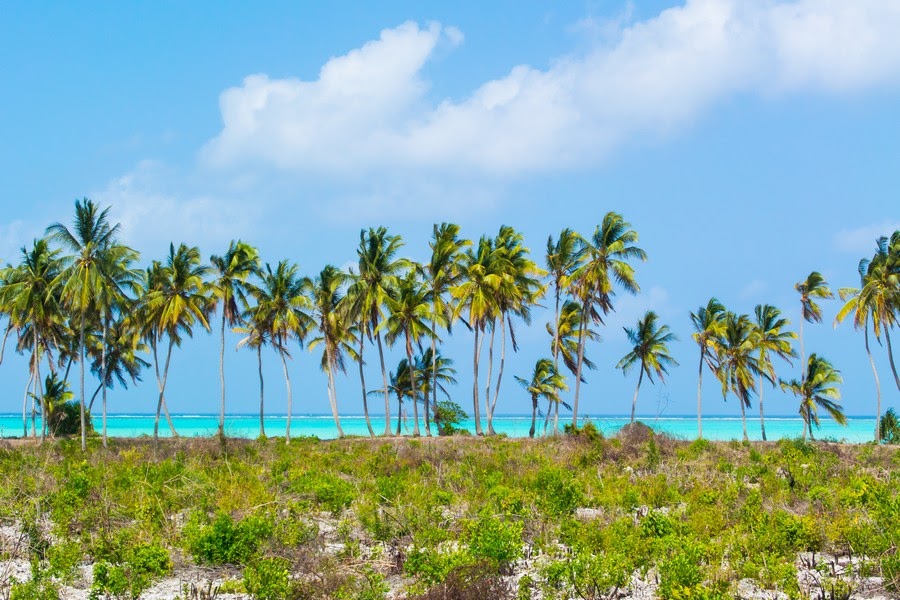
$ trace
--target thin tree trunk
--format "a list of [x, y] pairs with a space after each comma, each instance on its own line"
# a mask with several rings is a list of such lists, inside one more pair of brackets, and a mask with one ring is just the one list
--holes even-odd
[[102, 404], [102, 443], [104, 448], [108, 448], [107, 431], [107, 388], [105, 384], [107, 375], [106, 355], [108, 320], [104, 314], [102, 327], [101, 370]]
[[641, 364], [639, 377], [635, 391], [633, 399], [631, 415], [631, 423], [633, 424], [635, 420], [636, 404], [644, 370], [644, 363], [642, 362]]
[[749, 441], [747, 429], [746, 417], [745, 410], [745, 403], [743, 399], [739, 398], [739, 402], [741, 409], [742, 422], [743, 430], [743, 441]]
[[888, 353], [889, 362], [898, 390], [900, 390], [900, 378], [898, 375], [895, 365], [892, 350], [892, 346], [889, 331], [888, 321], [883, 319], [881, 323], [885, 323], [884, 331], [885, 331], [887, 349]]
[[532, 417], [531, 426], [529, 432], [529, 437], [534, 438], [536, 423], [538, 400], [536, 395], [532, 395]]
[[369, 414], [367, 402], [367, 396], [364, 372], [364, 363], [363, 356], [365, 335], [364, 334], [364, 324], [360, 331], [360, 335], [359, 354], [358, 358], [360, 379], [362, 391], [362, 400], [364, 411], [365, 420], [370, 437], [376, 437], [372, 426]]
[[764, 419], [763, 402], [763, 377], [760, 373], [759, 379], [760, 383], [759, 396], [759, 401], [760, 421], [761, 429], [762, 441], [767, 441]]
[[549, 423], [551, 419], [553, 406], [553, 401], [548, 399], [548, 403], [547, 408], [544, 419], [543, 428], [543, 436], [547, 437], [549, 427]]
[[[292, 395], [290, 379], [285, 356], [283, 351], [279, 350], [286, 382], [287, 398], [287, 417], [285, 441], [286, 445], [290, 443], [290, 433], [292, 413]], [[279, 348], [281, 345], [280, 338], [279, 340]]]
[[398, 399], [398, 409], [396, 431], [396, 436], [401, 436], [402, 415], [403, 411], [403, 406], [402, 391], [398, 389], [397, 393]]
[[881, 439], [881, 431], [880, 427], [881, 419], [881, 398], [880, 383], [875, 363], [869, 346], [868, 337], [868, 319], [864, 324], [864, 334], [865, 346], [875, 381], [876, 387], [877, 408], [876, 413], [875, 439], [876, 443], [880, 443]]
[[34, 385], [32, 394], [31, 411], [31, 427], [32, 437], [37, 437], [36, 428], [36, 404], [35, 397], [40, 398], [40, 380], [39, 365], [40, 361], [38, 340], [39, 336], [38, 329], [34, 328], [33, 334], [34, 342], [33, 346], [32, 367], [34, 371]]
[[[41, 433], [40, 438], [42, 444], [44, 440], [44, 426], [43, 421], [46, 421], [45, 400], [42, 387], [40, 368], [40, 356], [38, 352], [36, 356], [35, 371], [35, 395], [39, 400], [41, 410], [42, 418]], [[35, 428], [35, 422], [34, 409], [33, 407], [32, 420], [32, 427], [33, 433], [36, 437]]]
[[33, 368], [29, 368], [29, 379], [26, 385], [23, 400], [23, 408], [22, 412], [23, 424], [23, 437], [28, 437], [27, 403], [29, 395], [29, 390], [31, 387], [34, 380], [34, 372]]
[[260, 384], [260, 437], [265, 438], [264, 415], [264, 385], [262, 361], [262, 356], [261, 352], [262, 346], [261, 344], [257, 347], [258, 361], [258, 368]]
[[74, 360], [74, 355], [70, 354], [67, 363], [67, 365], [64, 376], [64, 381], [68, 382], [68, 378], [70, 373], [70, 370]]
[[86, 453], [86, 425], [85, 402], [85, 378], [84, 373], [85, 351], [85, 344], [84, 340], [85, 332], [85, 324], [84, 307], [82, 307], [80, 319], [79, 349], [80, 361], [80, 398], [79, 398], [81, 430], [81, 443], [82, 451]]
[[432, 394], [432, 399], [424, 398], [424, 418], [426, 433], [427, 436], [431, 436], [430, 420], [431, 416], [430, 407], [432, 403], [436, 412], [437, 404], [437, 372], [436, 367], [437, 363], [436, 348], [436, 330], [435, 319], [431, 320], [431, 340], [432, 362], [432, 384], [431, 388]]
[[576, 371], [575, 391], [573, 405], [573, 413], [572, 424], [573, 428], [577, 428], [578, 416], [578, 409], [584, 352], [585, 340], [585, 333], [587, 326], [586, 320], [588, 317], [588, 302], [585, 300], [582, 307], [582, 313], [581, 326], [579, 330], [578, 343], [578, 353]]
[[[505, 359], [505, 351], [506, 347], [505, 340], [505, 318], [501, 318], [501, 356], [497, 380], [495, 388], [494, 397], [491, 408], [492, 419], [499, 397], [499, 392], [504, 369]], [[495, 434], [494, 430], [491, 422], [490, 431], [491, 435]]]
[[159, 368], [158, 353], [158, 341], [154, 332], [151, 339], [151, 346], [154, 362], [154, 368], [158, 386], [159, 396], [158, 405], [156, 411], [154, 425], [154, 441], [158, 441], [158, 433], [162, 399], [162, 381]]
[[157, 373], [159, 389], [159, 396], [155, 422], [154, 427], [154, 440], [158, 440], [158, 430], [161, 411], [165, 411], [165, 415], [173, 437], [179, 437], [175, 429], [167, 408], [164, 396], [172, 351], [174, 343], [174, 339], [170, 337], [162, 377], [159, 377], [158, 362], [156, 354], [156, 347], [154, 343], [154, 356], [157, 367]]
[[101, 384], [100, 384], [92, 395], [90, 402], [88, 404], [88, 410], [89, 414], [92, 410], [93, 404], [100, 392], [102, 387], [103, 387], [103, 383], [101, 381]]
[[391, 436], [390, 419], [390, 402], [387, 372], [385, 366], [383, 350], [381, 339], [380, 332], [376, 332], [376, 339], [379, 355], [380, 364], [383, 380], [383, 388], [385, 403], [385, 436]]
[[5, 354], [5, 348], [8, 337], [13, 327], [11, 320], [8, 324], [3, 337], [2, 344], [0, 347], [0, 364], [2, 364], [3, 358]]
[[806, 373], [807, 367], [805, 359], [804, 343], [803, 328], [803, 323], [804, 319], [801, 312], [801, 317], [799, 325], [799, 335], [801, 359], [801, 385], [805, 382], [806, 377]]
[[804, 442], [807, 438], [807, 434], [808, 430], [811, 433], [810, 421], [807, 415], [804, 415], [803, 418], [804, 423], [803, 428], [803, 438]]
[[333, 358], [327, 342], [325, 344], [326, 358], [328, 365], [327, 377], [328, 377], [330, 401], [332, 411], [339, 438], [343, 438], [344, 434], [340, 422], [337, 404], [335, 379], [333, 373], [335, 366]]
[[473, 377], [474, 375], [473, 386], [473, 414], [475, 423], [476, 435], [483, 435], [483, 431], [481, 425], [479, 407], [478, 378], [478, 370], [481, 350], [480, 339], [481, 338], [479, 325], [475, 322], [474, 349], [473, 354], [474, 360]]
[[698, 374], [698, 390], [697, 409], [698, 431], [698, 439], [702, 439], [703, 436], [702, 431], [702, 378], [704, 359], [704, 349], [702, 346], [701, 349], [700, 360]]
[[220, 415], [218, 427], [218, 434], [220, 438], [224, 438], [225, 406], [226, 402], [225, 375], [224, 363], [225, 353], [225, 328], [226, 324], [225, 309], [225, 302], [223, 299], [223, 311], [221, 325], [221, 333], [220, 338], [221, 342], [220, 353], [220, 370], [221, 398]]
[[492, 425], [493, 416], [491, 410], [491, 397], [490, 393], [493, 362], [493, 352], [496, 329], [496, 321], [492, 321], [492, 329], [489, 346], [488, 365], [488, 369], [486, 379], [485, 408], [487, 423], [487, 431], [488, 435], [493, 435], [494, 433]]
[[558, 434], [559, 430], [559, 407], [561, 403], [558, 399], [554, 404], [554, 419], [553, 432], [554, 436]]
[[419, 437], [420, 433], [417, 402], [417, 392], [415, 382], [415, 370], [412, 355], [412, 346], [408, 329], [406, 335], [406, 350], [409, 366], [412, 402], [414, 410], [414, 424], [413, 437]]

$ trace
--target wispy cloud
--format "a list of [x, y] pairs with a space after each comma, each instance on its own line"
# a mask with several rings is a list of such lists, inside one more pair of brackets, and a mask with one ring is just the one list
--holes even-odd
[[894, 232], [900, 229], [900, 221], [885, 220], [879, 223], [871, 224], [851, 229], [843, 229], [834, 235], [835, 246], [840, 250], [850, 253], [873, 253], [875, 249], [875, 241], [882, 236], [889, 236]]

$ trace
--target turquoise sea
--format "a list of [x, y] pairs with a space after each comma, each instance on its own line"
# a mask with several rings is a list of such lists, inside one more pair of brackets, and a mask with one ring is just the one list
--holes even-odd
[[[847, 427], [823, 418], [821, 428], [816, 433], [816, 438], [859, 443], [871, 441], [874, 437], [875, 417], [848, 417]], [[118, 437], [136, 437], [153, 434], [154, 416], [117, 414], [107, 416], [108, 435]], [[692, 440], [697, 438], [697, 416], [644, 416], [637, 419], [657, 430], [685, 440]], [[315, 436], [321, 439], [335, 439], [337, 432], [332, 417], [328, 415], [293, 416], [291, 423], [291, 437]], [[703, 419], [703, 438], [714, 440], [742, 440], [742, 426], [740, 417], [708, 416]], [[173, 423], [181, 436], [212, 436], [217, 432], [218, 417], [214, 415], [173, 415]], [[765, 419], [768, 440], [802, 436], [801, 418], [772, 416]], [[226, 434], [232, 437], [256, 438], [259, 433], [259, 415], [227, 415], [226, 420]], [[527, 437], [530, 424], [530, 415], [498, 415], [494, 420], [494, 430], [510, 437]], [[630, 421], [628, 416], [586, 415], [579, 418], [580, 424], [589, 419], [606, 435], [613, 434]], [[0, 438], [22, 437], [23, 432], [21, 414], [0, 414]], [[366, 436], [367, 432], [364, 416], [341, 416], [341, 423], [346, 435]], [[285, 435], [286, 416], [266, 416], [265, 423], [266, 434], [271, 437]], [[748, 432], [751, 440], [761, 440], [759, 418], [747, 420]], [[384, 417], [372, 417], [372, 425], [377, 435], [384, 431]], [[170, 436], [164, 417], [160, 423], [160, 436]], [[474, 433], [474, 420], [462, 422], [462, 427]], [[412, 422], [410, 418], [403, 430], [404, 434], [412, 433]], [[99, 431], [101, 427], [100, 418], [94, 416], [94, 426]], [[560, 415], [560, 427], [572, 419]], [[538, 434], [542, 431], [543, 422], [539, 419]], [[396, 431], [396, 420], [392, 421], [392, 431]]]

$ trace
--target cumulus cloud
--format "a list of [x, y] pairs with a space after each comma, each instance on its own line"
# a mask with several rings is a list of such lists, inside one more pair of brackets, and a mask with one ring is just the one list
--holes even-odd
[[869, 254], [874, 253], [876, 240], [882, 236], [889, 236], [894, 232], [900, 230], [900, 221], [885, 220], [879, 223], [870, 224], [852, 229], [843, 229], [834, 235], [834, 243], [839, 250], [847, 252]]
[[203, 163], [215, 169], [268, 166], [294, 173], [327, 173], [340, 178], [388, 170], [481, 174], [488, 177], [504, 177], [597, 164], [635, 136], [663, 136], [688, 124], [710, 105], [736, 94], [778, 95], [796, 92], [846, 93], [900, 81], [900, 3], [877, 0], [800, 0], [782, 3], [770, 0], [691, 0], [647, 20], [619, 26], [615, 35], [582, 54], [562, 57], [544, 70], [525, 65], [513, 66], [506, 76], [485, 82], [458, 100], [431, 101], [423, 69], [438, 47], [462, 43], [462, 33], [435, 23], [422, 27], [412, 22], [382, 31], [378, 39], [326, 62], [316, 80], [273, 79], [261, 73], [247, 77], [240, 86], [223, 91], [220, 100], [224, 129], [203, 148]]

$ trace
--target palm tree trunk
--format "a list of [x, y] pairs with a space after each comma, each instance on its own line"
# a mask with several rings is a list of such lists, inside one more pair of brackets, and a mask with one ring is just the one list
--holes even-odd
[[[174, 339], [170, 337], [167, 352], [166, 359], [161, 379], [159, 373], [157, 366], [157, 372], [159, 388], [159, 396], [154, 429], [154, 440], [158, 439], [158, 429], [161, 411], [165, 412], [166, 419], [173, 437], [179, 437], [175, 429], [167, 408], [164, 396], [172, 351], [174, 343]], [[154, 344], [154, 357], [156, 360], [156, 348]]]
[[533, 394], [532, 397], [532, 417], [531, 426], [529, 432], [529, 437], [534, 438], [536, 422], [538, 402], [537, 396]]
[[[504, 369], [505, 359], [505, 350], [506, 346], [505, 341], [505, 318], [501, 314], [501, 355], [498, 373], [498, 376], [495, 388], [494, 397], [491, 408], [492, 419], [499, 397], [499, 392]], [[490, 422], [489, 428], [491, 435], [496, 434]]]
[[585, 333], [587, 326], [586, 320], [588, 317], [588, 301], [584, 300], [582, 308], [582, 313], [581, 326], [579, 330], [578, 343], [578, 351], [576, 371], [575, 391], [573, 405], [573, 413], [572, 424], [573, 428], [577, 428], [578, 413], [578, 409], [584, 352], [585, 342]]
[[364, 373], [364, 363], [363, 356], [365, 335], [364, 334], [364, 326], [360, 328], [360, 338], [358, 362], [359, 366], [359, 372], [362, 391], [362, 400], [364, 411], [365, 420], [370, 437], [375, 437], [375, 435], [371, 422], [368, 409], [366, 387]]
[[561, 403], [558, 399], [554, 404], [554, 416], [553, 435], [557, 435], [559, 431], [559, 407]]
[[398, 389], [397, 393], [398, 399], [398, 411], [397, 418], [396, 431], [395, 435], [400, 437], [401, 433], [403, 406], [402, 391]]
[[808, 430], [811, 434], [810, 420], [807, 414], [803, 414], [803, 419], [804, 423], [803, 428], [803, 435], [802, 439], [805, 441], [807, 438], [807, 434]]
[[704, 350], [701, 346], [700, 362], [698, 372], [698, 392], [697, 409], [698, 431], [698, 439], [702, 439], [702, 376], [704, 360]]
[[435, 319], [431, 320], [431, 340], [432, 362], [432, 398], [430, 402], [426, 396], [425, 401], [425, 410], [424, 415], [426, 435], [431, 437], [430, 420], [430, 406], [432, 403], [436, 412], [437, 404], [437, 373], [436, 366], [437, 362], [436, 349], [436, 328]]
[[415, 381], [415, 370], [412, 355], [412, 345], [409, 335], [409, 331], [407, 328], [406, 335], [406, 350], [409, 367], [410, 377], [412, 404], [414, 409], [414, 424], [413, 437], [419, 437], [420, 435], [417, 401], [417, 393]]
[[79, 348], [80, 362], [80, 402], [81, 442], [82, 451], [86, 453], [86, 425], [85, 402], [85, 378], [84, 373], [85, 351], [85, 344], [84, 340], [85, 334], [85, 322], [84, 307], [82, 307], [80, 318]]
[[645, 367], [643, 361], [642, 361], [640, 369], [639, 377], [633, 398], [632, 408], [631, 415], [631, 423], [633, 424], [635, 420], [636, 404], [644, 370]]
[[742, 422], [743, 432], [743, 441], [749, 441], [747, 429], [746, 417], [745, 410], [745, 403], [743, 399], [739, 397], [739, 402], [741, 409]]
[[326, 341], [325, 347], [326, 355], [326, 359], [328, 363], [328, 369], [327, 374], [329, 386], [329, 398], [333, 415], [339, 438], [344, 438], [344, 433], [341, 427], [337, 404], [335, 379], [333, 373], [335, 366], [331, 351]]
[[[287, 397], [287, 416], [285, 440], [286, 445], [290, 443], [290, 432], [292, 413], [292, 396], [291, 385], [284, 351], [279, 350], [279, 354], [281, 358], [286, 383]], [[279, 337], [279, 347], [281, 347], [280, 335]]]
[[154, 331], [151, 338], [151, 346], [154, 362], [154, 367], [158, 385], [159, 399], [154, 422], [154, 441], [158, 441], [158, 433], [161, 410], [162, 394], [162, 381], [159, 368], [158, 353], [158, 342]]
[[[41, 433], [40, 437], [42, 444], [44, 440], [44, 425], [43, 423], [46, 419], [46, 411], [44, 410], [45, 400], [42, 388], [40, 369], [40, 355], [36, 353], [35, 374], [35, 393], [33, 397], [36, 396], [39, 400], [41, 409], [42, 419]], [[35, 428], [35, 413], [34, 406], [33, 404], [32, 415], [32, 432], [36, 437]]]
[[866, 350], [873, 373], [874, 379], [875, 379], [877, 404], [876, 415], [875, 438], [876, 443], [880, 443], [881, 439], [881, 430], [880, 426], [881, 416], [881, 398], [880, 383], [875, 363], [869, 346], [868, 337], [868, 319], [864, 324], [864, 337]]
[[492, 331], [489, 344], [488, 367], [486, 382], [485, 405], [485, 410], [487, 421], [487, 431], [488, 435], [493, 435], [494, 433], [492, 425], [491, 398], [490, 393], [493, 362], [493, 352], [496, 329], [496, 321], [493, 321], [491, 327]]
[[385, 366], [383, 348], [381, 340], [380, 332], [376, 332], [376, 340], [379, 353], [380, 366], [383, 379], [383, 388], [385, 403], [385, 436], [391, 436], [390, 419], [390, 402], [387, 372]]
[[900, 377], [898, 377], [897, 369], [896, 369], [893, 357], [891, 339], [890, 340], [888, 321], [883, 319], [882, 322], [886, 324], [884, 328], [886, 338], [886, 342], [888, 354], [889, 362], [898, 390], [900, 390]]
[[89, 414], [92, 410], [93, 404], [100, 392], [103, 385], [102, 381], [100, 384], [92, 395], [90, 402], [88, 404], [88, 410]]
[[801, 366], [801, 384], [805, 383], [806, 375], [806, 371], [807, 367], [805, 359], [804, 343], [803, 328], [803, 323], [804, 319], [801, 311], [801, 317], [799, 325], [799, 334]]
[[5, 352], [5, 348], [8, 337], [13, 327], [11, 320], [8, 324], [3, 337], [2, 344], [0, 347], [0, 364], [2, 364], [3, 359]]
[[23, 400], [23, 408], [22, 412], [23, 424], [23, 438], [28, 436], [27, 404], [30, 389], [34, 380], [34, 372], [33, 368], [29, 368], [29, 379], [26, 385]]
[[225, 384], [225, 371], [224, 367], [225, 347], [225, 328], [226, 324], [225, 309], [225, 305], [223, 300], [223, 309], [220, 338], [221, 343], [220, 350], [220, 370], [221, 398], [220, 415], [218, 427], [218, 434], [220, 438], [224, 438], [225, 404], [226, 395]]
[[104, 314], [103, 321], [102, 332], [101, 365], [102, 408], [102, 443], [104, 448], [108, 448], [107, 431], [107, 388], [105, 384], [107, 375], [106, 355], [107, 343], [108, 319]]
[[261, 343], [257, 348], [258, 360], [258, 368], [260, 384], [260, 437], [265, 438], [264, 417], [264, 384], [261, 349], [263, 348]]
[[759, 383], [760, 387], [759, 392], [759, 401], [760, 421], [761, 429], [762, 441], [767, 441], [764, 419], [763, 402], [763, 377], [760, 373], [759, 379]]
[[543, 425], [543, 436], [547, 436], [549, 427], [549, 423], [552, 415], [553, 401], [548, 399], [548, 403]]
[[476, 323], [472, 323], [475, 329], [474, 342], [474, 349], [473, 354], [474, 358], [473, 377], [474, 375], [473, 386], [473, 415], [475, 422], [476, 435], [483, 435], [480, 417], [479, 406], [478, 381], [478, 371], [481, 347], [480, 340], [480, 326]]

